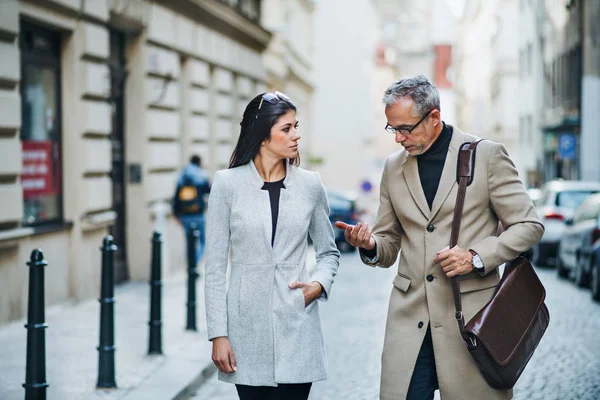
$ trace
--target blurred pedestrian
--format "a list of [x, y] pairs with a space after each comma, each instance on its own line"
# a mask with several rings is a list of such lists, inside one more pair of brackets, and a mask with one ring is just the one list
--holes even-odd
[[[345, 230], [346, 241], [359, 248], [362, 261], [369, 266], [391, 267], [400, 258], [389, 305], [383, 353], [380, 398], [385, 400], [398, 399], [432, 399], [438, 387], [442, 399], [508, 399], [512, 397], [512, 390], [495, 390], [488, 386], [466, 348], [457, 326], [450, 278], [460, 274], [464, 318], [468, 322], [490, 299], [499, 281], [497, 266], [527, 250], [540, 239], [544, 230], [530, 199], [504, 146], [486, 139], [478, 145], [474, 168], [474, 177], [466, 195], [458, 246], [448, 249], [457, 193], [457, 161], [459, 146], [478, 139], [441, 121], [439, 92], [424, 75], [397, 80], [385, 92], [384, 99], [387, 124], [385, 128], [403, 148], [387, 158], [384, 168], [380, 188], [380, 204], [373, 228], [364, 222], [355, 225], [335, 224]], [[506, 231], [497, 235], [499, 220]]]
[[196, 243], [196, 265], [202, 257], [205, 245], [205, 221], [206, 197], [210, 191], [210, 183], [207, 175], [201, 164], [201, 158], [197, 155], [193, 155], [188, 164], [184, 166], [178, 178], [175, 193], [172, 200], [173, 213], [176, 217], [183, 227], [187, 239], [187, 234], [191, 228], [192, 223], [195, 223], [200, 235], [199, 239]]
[[[209, 200], [205, 286], [208, 337], [213, 346], [212, 358], [219, 371], [219, 380], [236, 384], [240, 399], [307, 399], [313, 382], [327, 378], [324, 344], [317, 300], [327, 301], [338, 266], [340, 254], [335, 245], [325, 189], [318, 174], [298, 168], [299, 161], [298, 144], [300, 137], [295, 105], [283, 94], [276, 92], [259, 95], [248, 104], [243, 116], [239, 140], [231, 157], [229, 169], [217, 172]], [[306, 267], [309, 233], [315, 247], [317, 264], [312, 277]], [[230, 284], [226, 293], [226, 274], [229, 253], [231, 260]]]

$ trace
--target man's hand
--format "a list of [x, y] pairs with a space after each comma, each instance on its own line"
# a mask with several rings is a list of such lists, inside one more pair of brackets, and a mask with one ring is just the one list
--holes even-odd
[[456, 246], [450, 250], [447, 245], [447, 247], [439, 251], [434, 259], [434, 263], [439, 263], [449, 279], [454, 276], [467, 274], [473, 271], [472, 259], [472, 255], [469, 251]]
[[212, 355], [212, 359], [214, 363], [217, 367], [219, 371], [226, 373], [236, 372], [237, 370], [236, 360], [227, 337], [218, 337], [211, 340], [213, 344]]
[[309, 283], [303, 282], [292, 282], [287, 286], [291, 289], [301, 289], [303, 293], [305, 303], [305, 307], [309, 305], [313, 301], [320, 297], [322, 293], [323, 289], [322, 285], [318, 281], [314, 281]]
[[358, 247], [367, 250], [372, 250], [376, 244], [374, 239], [371, 234], [372, 230], [368, 224], [359, 222], [355, 225], [350, 225], [345, 223], [341, 221], [336, 221], [335, 226], [345, 231], [345, 238], [348, 243], [355, 247]]

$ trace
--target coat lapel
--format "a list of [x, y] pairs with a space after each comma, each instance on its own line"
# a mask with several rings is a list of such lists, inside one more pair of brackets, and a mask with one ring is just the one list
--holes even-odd
[[268, 190], [262, 190], [264, 182], [260, 176], [253, 161], [249, 162], [248, 178], [251, 183], [252, 181], [252, 189], [256, 194], [257, 203], [254, 207], [260, 224], [256, 227], [261, 231], [265, 245], [266, 250], [272, 255], [271, 239], [272, 233], [272, 219], [269, 194]]
[[404, 163], [403, 170], [404, 177], [412, 197], [425, 218], [429, 218], [430, 212], [421, 183], [418, 169], [417, 158], [409, 155]]
[[448, 197], [456, 183], [457, 163], [458, 151], [460, 147], [467, 139], [464, 134], [454, 127], [453, 132], [443, 169], [438, 188], [433, 202], [430, 216], [430, 220], [433, 220]]

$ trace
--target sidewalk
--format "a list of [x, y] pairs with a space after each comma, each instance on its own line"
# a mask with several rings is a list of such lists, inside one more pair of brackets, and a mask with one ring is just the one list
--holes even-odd
[[[115, 365], [117, 389], [107, 390], [96, 390], [98, 367], [99, 320], [100, 304], [95, 299], [77, 303], [71, 301], [46, 308], [46, 375], [48, 384], [47, 399], [53, 400], [124, 399], [128, 400], [179, 399], [187, 398], [214, 370], [211, 358], [211, 348], [207, 338], [205, 321], [203, 268], [198, 267], [201, 275], [197, 282], [197, 322], [198, 332], [185, 331], [187, 286], [187, 272], [163, 280], [162, 318], [163, 322], [163, 356], [147, 356], [148, 349], [150, 289], [148, 282], [130, 282], [117, 286], [115, 290], [115, 344], [117, 348]], [[26, 337], [25, 320], [19, 320], [0, 327], [0, 400], [23, 399], [26, 364]]]

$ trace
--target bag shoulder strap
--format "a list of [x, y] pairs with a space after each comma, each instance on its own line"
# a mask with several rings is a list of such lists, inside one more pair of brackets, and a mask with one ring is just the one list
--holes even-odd
[[[449, 248], [453, 248], [457, 245], [465, 199], [467, 186], [472, 182], [474, 174], [474, 165], [476, 146], [484, 139], [480, 139], [475, 141], [465, 143], [459, 148], [457, 177], [459, 184], [453, 219]], [[460, 333], [463, 339], [468, 346], [472, 344], [471, 339], [465, 330], [465, 324], [461, 301], [459, 276], [453, 276], [451, 280], [454, 300], [456, 312], [455, 315], [459, 328]]]

